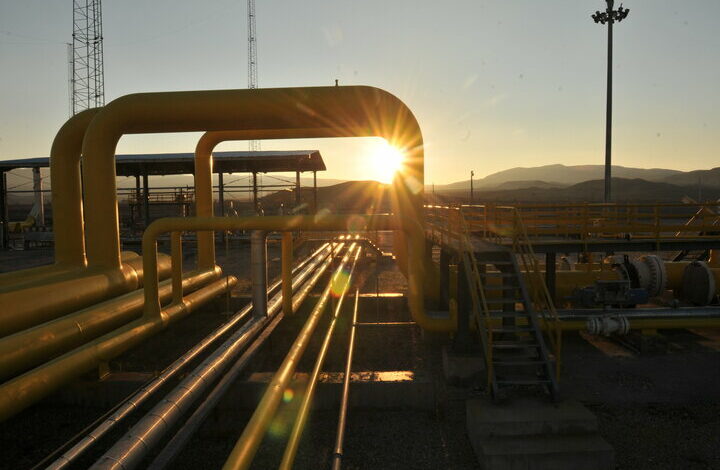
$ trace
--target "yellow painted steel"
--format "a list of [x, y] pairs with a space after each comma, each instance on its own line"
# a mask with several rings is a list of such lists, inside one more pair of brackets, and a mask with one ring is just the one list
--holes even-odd
[[292, 275], [293, 253], [293, 236], [292, 232], [283, 232], [281, 246], [281, 278], [282, 300], [282, 310], [285, 315], [292, 315]]
[[172, 305], [162, 311], [160, 315], [153, 320], [143, 317], [86, 344], [5, 383], [0, 386], [0, 421], [7, 419], [43, 397], [59, 388], [64, 383], [93, 369], [100, 363], [111, 359], [141, 342], [148, 337], [159, 331], [166, 325], [184, 317], [204, 304], [236, 285], [237, 279], [231, 276], [226, 279], [221, 279], [186, 296], [181, 303]]
[[[141, 287], [142, 267], [142, 258], [135, 257], [122, 264], [122, 268], [118, 270], [94, 269], [79, 269], [54, 276], [49, 284], [33, 284], [7, 292], [0, 293], [0, 305], [5, 306], [0, 317], [0, 337], [46, 322], [117, 295], [121, 295]], [[163, 254], [160, 258], [160, 276], [165, 279], [170, 273], [170, 258]]]
[[[112, 330], [142, 315], [144, 300], [144, 290], [137, 290], [54, 320], [0, 339], [0, 380], [4, 380], [19, 372], [26, 370]], [[188, 273], [182, 281], [183, 290], [191, 292], [219, 278], [222, 271], [216, 267], [215, 269]], [[163, 303], [171, 300], [175, 291], [169, 280], [160, 284], [160, 298]]]
[[[90, 158], [83, 167], [87, 193], [86, 207], [88, 263], [93, 266], [119, 267], [119, 237], [117, 223], [118, 216], [115, 192], [114, 148], [123, 134], [158, 132], [185, 132], [198, 131], [251, 130], [253, 138], [266, 138], [270, 134], [278, 138], [378, 136], [403, 149], [407, 156], [401, 177], [395, 179], [393, 198], [399, 212], [418, 227], [406, 227], [408, 233], [420, 237], [423, 224], [421, 216], [424, 178], [422, 134], [416, 120], [408, 108], [394, 96], [380, 89], [369, 87], [315, 87], [300, 88], [151, 93], [128, 95], [117, 99], [105, 106], [88, 128], [83, 145], [83, 154]], [[415, 243], [417, 254], [421, 255], [425, 247]]]
[[171, 257], [172, 275], [171, 279], [172, 283], [172, 303], [176, 304], [181, 302], [183, 297], [183, 278], [182, 274], [183, 270], [182, 257], [182, 240], [180, 232], [172, 232], [171, 237]]

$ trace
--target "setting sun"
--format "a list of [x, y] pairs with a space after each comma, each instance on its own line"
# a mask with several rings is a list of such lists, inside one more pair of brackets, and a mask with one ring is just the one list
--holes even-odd
[[391, 183], [396, 172], [402, 168], [405, 156], [401, 150], [383, 141], [376, 146], [372, 151], [370, 160], [374, 179], [382, 183]]

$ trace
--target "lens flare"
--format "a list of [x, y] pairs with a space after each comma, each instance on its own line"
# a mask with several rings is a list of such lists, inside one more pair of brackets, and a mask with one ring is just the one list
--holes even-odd
[[333, 276], [331, 288], [331, 292], [333, 296], [338, 297], [340, 296], [347, 286], [349, 281], [349, 272], [345, 269], [337, 273]]
[[293, 400], [294, 396], [294, 392], [291, 388], [287, 388], [283, 393], [283, 400], [285, 403], [289, 403]]

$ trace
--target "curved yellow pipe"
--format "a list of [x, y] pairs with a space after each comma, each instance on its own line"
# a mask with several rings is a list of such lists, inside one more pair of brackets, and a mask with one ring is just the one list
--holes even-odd
[[72, 117], [60, 128], [53, 141], [50, 157], [50, 171], [53, 214], [53, 227], [55, 242], [55, 263], [51, 265], [0, 274], [0, 285], [4, 288], [29, 281], [38, 282], [57, 273], [64, 273], [86, 265], [82, 208], [82, 186], [80, 174], [80, 162], [83, 137], [88, 126], [100, 108], [93, 108], [81, 112]]
[[118, 268], [120, 264], [114, 153], [118, 141], [124, 134], [143, 133], [241, 130], [252, 131], [252, 137], [260, 139], [275, 138], [379, 136], [403, 150], [407, 156], [400, 176], [393, 181], [393, 211], [402, 216], [403, 230], [400, 239], [407, 237], [406, 243], [412, 255], [400, 259], [401, 268], [408, 273], [412, 299], [411, 310], [417, 322], [434, 329], [450, 331], [455, 327], [449, 318], [436, 319], [427, 317], [423, 304], [424, 254], [424, 221], [422, 217], [422, 205], [424, 178], [424, 157], [422, 136], [418, 123], [408, 108], [397, 97], [377, 88], [357, 86], [353, 87], [327, 87], [152, 93], [129, 95], [116, 99], [101, 110], [88, 128], [83, 144], [83, 154], [88, 157], [83, 167], [86, 186], [87, 253], [89, 266]]

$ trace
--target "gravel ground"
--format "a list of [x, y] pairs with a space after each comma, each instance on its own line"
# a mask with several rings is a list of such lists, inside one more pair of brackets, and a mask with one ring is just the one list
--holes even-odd
[[[570, 334], [565, 336], [563, 375], [561, 382], [563, 396], [583, 401], [598, 417], [601, 435], [616, 449], [617, 469], [720, 469], [720, 332], [677, 331], [661, 331], [661, 347], [651, 353], [640, 354], [619, 346]], [[464, 400], [474, 393], [472, 389], [447, 386], [442, 380], [439, 341], [421, 333], [417, 327], [362, 328], [358, 333], [354, 370], [420, 370], [434, 378], [438, 400], [435, 410], [397, 409], [352, 409], [348, 418], [344, 468], [426, 468], [469, 469], [478, 468], [465, 432]], [[91, 403], [73, 404], [58, 394], [0, 425], [0, 468], [27, 468], [107, 410], [106, 406]], [[223, 320], [223, 301], [186, 319], [112, 362], [115, 370], [154, 372], [159, 370]], [[249, 418], [248, 410], [237, 409], [236, 413], [210, 419], [192, 441], [173, 468], [218, 468], [224, 461]], [[297, 458], [296, 468], [327, 468], [330, 462], [337, 418], [337, 410], [312, 412]], [[307, 314], [308, 308], [282, 324], [252, 366], [251, 371], [267, 371], [277, 367]], [[293, 409], [293, 401], [277, 417], [274, 433], [266, 438], [252, 468], [274, 468], [282, 455]], [[362, 298], [361, 321], [404, 321], [409, 319], [401, 297], [384, 299], [377, 306], [374, 298]], [[52, 261], [52, 250], [34, 250], [26, 252], [0, 252], [0, 271]], [[234, 244], [226, 255], [223, 247], [218, 247], [218, 258], [228, 273], [247, 278], [248, 257], [246, 245]], [[348, 328], [347, 314], [338, 326], [325, 369], [337, 372], [343, 368]], [[380, 292], [405, 292], [406, 284], [396, 269], [383, 269], [377, 284]], [[315, 335], [298, 368], [301, 372], [310, 370], [322, 337]], [[270, 243], [271, 276], [278, 272], [278, 244]], [[376, 292], [374, 275], [365, 278], [363, 292]], [[248, 294], [246, 281], [234, 293], [242, 297]], [[368, 260], [364, 271], [374, 273], [374, 263]], [[318, 332], [325, 332], [327, 316], [318, 327]], [[189, 248], [185, 253], [189, 263], [193, 255]], [[223, 410], [232, 409], [232, 403], [224, 403]], [[89, 457], [79, 468], [93, 462]]]

